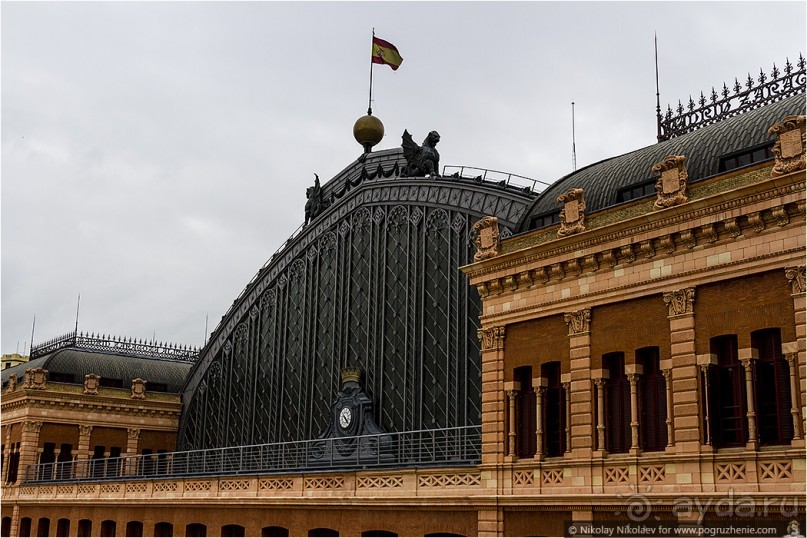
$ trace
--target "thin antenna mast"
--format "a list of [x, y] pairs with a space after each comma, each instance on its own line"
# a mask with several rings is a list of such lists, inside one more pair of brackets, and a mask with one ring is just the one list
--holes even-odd
[[573, 102], [571, 103], [572, 109], [572, 133], [573, 137], [572, 151], [573, 171], [576, 171], [576, 155], [575, 132], [575, 128], [574, 107], [575, 103]]
[[206, 313], [205, 326], [205, 331], [203, 341], [203, 345], [207, 343], [208, 333], [208, 313]]
[[36, 319], [36, 315], [34, 315], [33, 318], [32, 326], [31, 341], [31, 348], [33, 345], [34, 337], [35, 325]]
[[657, 119], [657, 141], [662, 141], [661, 122], [662, 122], [660, 100], [659, 84], [658, 57], [657, 37], [654, 31], [654, 41], [655, 61], [655, 65], [656, 87], [657, 91], [656, 95], [657, 101], [656, 111]]
[[370, 73], [369, 97], [368, 104], [368, 115], [372, 115], [372, 91], [373, 69], [373, 57], [374, 37], [375, 39], [374, 32], [374, 27], [372, 30], [371, 52]]
[[79, 317], [80, 301], [80, 293], [78, 294], [77, 305], [76, 316], [75, 327], [74, 331], [76, 336], [78, 335]]

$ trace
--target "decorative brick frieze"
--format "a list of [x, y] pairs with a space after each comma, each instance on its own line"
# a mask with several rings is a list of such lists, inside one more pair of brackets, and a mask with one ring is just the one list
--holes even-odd
[[687, 184], [688, 178], [685, 165], [686, 161], [685, 156], [678, 156], [672, 155], [667, 157], [662, 161], [653, 165], [652, 172], [659, 174], [655, 187], [657, 194], [657, 199], [652, 207], [655, 209], [663, 209], [688, 202]]
[[219, 485], [219, 491], [244, 491], [249, 489], [249, 480], [229, 480], [221, 479]]
[[212, 490], [212, 482], [208, 481], [186, 481], [184, 484], [184, 492], [204, 492]]
[[585, 222], [585, 211], [586, 207], [583, 189], [571, 189], [566, 193], [561, 195], [557, 198], [557, 202], [563, 205], [560, 214], [561, 224], [557, 234], [561, 237], [581, 232], [586, 229]]
[[148, 488], [146, 483], [139, 482], [141, 483], [126, 483], [125, 493], [146, 493]]
[[746, 468], [745, 463], [740, 462], [738, 463], [732, 463], [716, 464], [715, 471], [715, 481], [719, 483], [724, 482], [745, 482], [747, 479]]
[[689, 314], [693, 314], [694, 310], [693, 308], [695, 297], [695, 288], [691, 287], [663, 293], [663, 301], [668, 307], [668, 316], [670, 317]]
[[287, 478], [270, 478], [259, 480], [258, 489], [260, 491], [270, 491], [291, 490], [293, 487], [293, 479]]
[[530, 470], [526, 471], [513, 471], [512, 480], [513, 487], [532, 487], [534, 484], [534, 472]]
[[665, 465], [653, 465], [649, 466], [639, 466], [639, 484], [650, 484], [663, 483], [665, 480]]
[[759, 477], [761, 481], [793, 481], [793, 475], [792, 460], [783, 460], [785, 461], [760, 462], [759, 467]]
[[79, 484], [76, 492], [80, 495], [88, 495], [95, 494], [97, 490], [96, 491], [97, 486], [93, 484]]
[[481, 478], [480, 474], [470, 473], [464, 473], [460, 474], [431, 474], [418, 476], [418, 488], [435, 488], [458, 487], [472, 487], [479, 486], [481, 482]]
[[564, 314], [564, 321], [566, 322], [568, 329], [568, 336], [573, 336], [590, 333], [591, 309], [583, 309], [573, 312]]
[[100, 484], [100, 490], [102, 494], [106, 494], [119, 493], [122, 488], [122, 484]]
[[155, 493], [162, 492], [176, 492], [178, 488], [178, 482], [156, 482], [153, 486], [153, 490]]
[[542, 485], [549, 486], [558, 485], [562, 485], [563, 481], [563, 469], [547, 469], [542, 471], [541, 479]]
[[336, 476], [332, 477], [306, 477], [304, 480], [304, 489], [309, 490], [327, 490], [342, 489], [344, 486], [344, 477], [340, 476]]
[[475, 238], [475, 243], [477, 250], [474, 256], [474, 261], [477, 262], [499, 255], [501, 246], [498, 219], [492, 216], [488, 216], [481, 219], [473, 225], [473, 231]]
[[357, 489], [371, 489], [375, 488], [380, 489], [388, 489], [403, 488], [403, 476], [399, 475], [397, 476], [370, 476], [358, 477], [356, 484]]
[[605, 474], [605, 478], [604, 483], [608, 485], [618, 484], [628, 482], [629, 478], [629, 471], [628, 467], [604, 467]]
[[772, 149], [775, 156], [775, 163], [771, 173], [771, 177], [777, 177], [797, 171], [805, 169], [805, 115], [798, 116], [788, 116], [783, 121], [772, 126], [768, 131], [768, 135], [776, 135], [777, 139]]

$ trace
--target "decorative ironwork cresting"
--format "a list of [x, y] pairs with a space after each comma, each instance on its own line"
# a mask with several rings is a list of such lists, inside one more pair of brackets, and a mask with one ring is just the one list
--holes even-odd
[[774, 65], [769, 76], [761, 69], [756, 81], [750, 74], [743, 85], [736, 79], [731, 89], [724, 84], [719, 93], [713, 87], [711, 93], [707, 98], [702, 92], [696, 102], [690, 95], [689, 102], [685, 105], [680, 102], [674, 111], [669, 105], [666, 114], [657, 111], [658, 141], [665, 141], [737, 115], [745, 111], [752, 110], [800, 93], [804, 93], [807, 82], [804, 57], [800, 54], [795, 67], [788, 59], [782, 71]]
[[148, 341], [111, 336], [70, 332], [37, 345], [31, 349], [31, 359], [35, 359], [65, 348], [78, 348], [87, 350], [125, 355], [147, 356], [156, 358], [192, 362], [198, 357], [199, 349], [194, 347], [177, 345], [153, 341]]

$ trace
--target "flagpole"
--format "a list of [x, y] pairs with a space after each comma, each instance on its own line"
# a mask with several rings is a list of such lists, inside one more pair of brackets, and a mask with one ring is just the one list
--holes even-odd
[[369, 97], [368, 104], [368, 115], [372, 115], [372, 91], [373, 69], [373, 51], [372, 47], [374, 46], [374, 27], [372, 30], [371, 52], [370, 73]]

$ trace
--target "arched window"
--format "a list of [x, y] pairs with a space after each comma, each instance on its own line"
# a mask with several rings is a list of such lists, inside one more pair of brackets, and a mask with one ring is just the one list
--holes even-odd
[[50, 518], [39, 518], [38, 522], [37, 531], [37, 537], [49, 537], [50, 522]]
[[308, 537], [339, 537], [339, 532], [333, 529], [325, 528], [316, 528], [308, 531]]
[[262, 528], [261, 534], [262, 538], [281, 537], [289, 537], [289, 531], [287, 528], [279, 526], [267, 526]]
[[710, 369], [709, 383], [711, 437], [716, 447], [740, 446], [744, 444], [748, 438], [746, 416], [746, 394], [744, 376], [744, 372], [738, 360], [736, 335], [725, 335], [712, 338], [710, 342], [711, 353], [717, 357], [717, 366]]
[[631, 442], [630, 418], [631, 414], [630, 403], [630, 386], [625, 373], [624, 353], [620, 352], [603, 355], [603, 366], [609, 371], [609, 378], [606, 384], [607, 389], [606, 415], [606, 442], [608, 453], [623, 453], [629, 451]]
[[19, 535], [21, 537], [28, 537], [30, 536], [32, 520], [28, 517], [25, 517], [20, 520]]
[[[70, 537], [70, 520], [65, 518], [60, 518], [57, 522], [56, 537]], [[4, 536], [8, 536], [7, 534], [3, 534]]]
[[129, 521], [126, 525], [126, 536], [128, 537], [139, 538], [143, 536], [143, 523], [139, 521]]
[[195, 538], [203, 538], [207, 536], [207, 529], [206, 525], [198, 523], [187, 524], [186, 529], [185, 536]]
[[793, 423], [790, 411], [791, 405], [790, 374], [788, 365], [781, 351], [781, 335], [779, 329], [765, 329], [751, 333], [752, 347], [758, 351], [759, 357], [755, 365], [755, 387], [757, 422], [761, 445], [777, 445], [789, 443], [793, 436]]
[[116, 537], [116, 521], [110, 520], [105, 520], [101, 522], [100, 537]]
[[155, 524], [154, 530], [154, 534], [155, 538], [169, 538], [173, 537], [173, 524], [166, 522], [159, 522]]
[[565, 394], [561, 382], [561, 375], [560, 362], [551, 362], [541, 365], [541, 373], [547, 384], [544, 398], [543, 413], [544, 417], [543, 424], [546, 452], [546, 456], [551, 457], [562, 456], [566, 449], [565, 423], [566, 419], [565, 414], [566, 409], [565, 400]]
[[362, 537], [372, 537], [376, 538], [389, 537], [396, 537], [399, 535], [396, 533], [391, 531], [381, 530], [371, 530], [367, 531], [363, 531], [361, 534]]
[[536, 410], [535, 395], [532, 389], [532, 366], [523, 366], [515, 369], [514, 374], [514, 380], [520, 384], [520, 389], [517, 396], [516, 407], [517, 432], [516, 441], [517, 447], [516, 454], [521, 458], [528, 458], [534, 456], [536, 451], [536, 418], [535, 414]]
[[88, 519], [81, 519], [78, 523], [77, 537], [90, 537], [92, 533], [92, 521]]
[[222, 526], [221, 531], [221, 535], [223, 538], [244, 537], [245, 535], [245, 528], [242, 526], [234, 524], [230, 524]]
[[2, 517], [2, 525], [0, 528], [0, 535], [5, 536], [10, 536], [10, 534], [12, 519], [11, 517]]
[[636, 363], [642, 366], [642, 374], [640, 378], [640, 435], [641, 447], [643, 451], [664, 451], [668, 442], [666, 422], [667, 417], [666, 396], [666, 381], [660, 368], [658, 347], [649, 347], [636, 350]]

